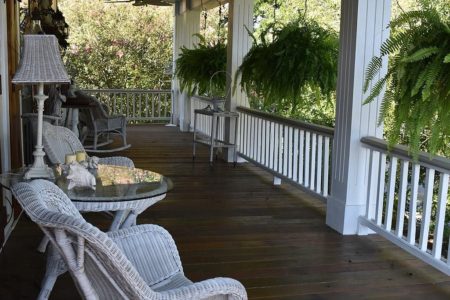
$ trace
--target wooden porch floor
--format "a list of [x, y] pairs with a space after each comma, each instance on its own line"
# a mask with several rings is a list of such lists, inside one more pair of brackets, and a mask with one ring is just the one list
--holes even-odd
[[[192, 163], [191, 133], [180, 133], [177, 128], [156, 126], [130, 126], [128, 135], [132, 148], [120, 153], [133, 159], [137, 167], [150, 169], [170, 177], [174, 183], [174, 188], [164, 200], [149, 209], [138, 218], [138, 223], [152, 223], [161, 225], [171, 232], [178, 246], [186, 275], [194, 281], [220, 276], [232, 277], [241, 281], [246, 287], [250, 299], [425, 299], [450, 299], [450, 278], [430, 267], [378, 236], [341, 236], [325, 225], [325, 206], [318, 200], [312, 198], [289, 185], [273, 186], [271, 175], [249, 164], [240, 164], [236, 168], [218, 160], [213, 169], [209, 167], [206, 148], [200, 146], [196, 162]], [[42, 235], [36, 225], [23, 216], [0, 256], [0, 299], [35, 299], [38, 293], [40, 281], [44, 273], [44, 255], [37, 253], [36, 248]], [[51, 299], [80, 299], [68, 274], [57, 280]], [[110, 221], [100, 214], [88, 214], [87, 219], [103, 229]]]

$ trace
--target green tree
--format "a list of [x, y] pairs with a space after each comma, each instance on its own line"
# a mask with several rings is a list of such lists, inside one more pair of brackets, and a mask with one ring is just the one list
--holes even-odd
[[172, 30], [173, 26], [172, 15], [172, 8], [162, 8], [154, 6], [134, 6], [129, 3], [106, 3], [102, 0], [81, 0], [75, 1], [61, 0], [58, 5], [63, 12], [70, 27], [69, 47], [66, 52], [64, 58], [68, 71], [75, 80], [79, 86], [86, 88], [170, 88], [170, 77], [164, 75], [166, 68], [170, 65], [172, 58]]

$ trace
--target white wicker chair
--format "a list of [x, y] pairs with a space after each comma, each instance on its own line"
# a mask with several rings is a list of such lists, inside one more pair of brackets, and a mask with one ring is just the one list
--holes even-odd
[[[65, 161], [65, 154], [72, 154], [78, 151], [84, 151], [84, 147], [76, 135], [68, 128], [61, 126], [56, 126], [44, 121], [43, 126], [43, 144], [49, 161], [53, 164], [63, 164]], [[134, 162], [127, 157], [119, 156], [114, 156], [110, 157], [103, 157], [98, 159], [100, 164], [120, 166], [134, 168]], [[115, 213], [114, 220], [109, 230], [116, 230], [119, 223], [118, 220], [122, 220], [128, 215], [129, 211], [118, 211]], [[43, 252], [47, 243], [44, 240], [39, 247], [39, 251]]]
[[[48, 122], [44, 122], [43, 127], [43, 144], [49, 161], [53, 164], [61, 164], [65, 162], [65, 155], [74, 153], [77, 151], [85, 151], [85, 150], [82, 144], [75, 134], [69, 129], [65, 127], [52, 125]], [[99, 163], [104, 164], [121, 166], [134, 167], [134, 164], [132, 160], [126, 157], [118, 156], [114, 156], [112, 157], [108, 157], [100, 158]]]
[[12, 187], [12, 192], [32, 220], [38, 224], [64, 259], [80, 293], [86, 299], [153, 299], [157, 300], [182, 299], [247, 299], [245, 288], [238, 281], [227, 278], [218, 278], [206, 280], [198, 283], [193, 283], [184, 276], [180, 258], [175, 244], [169, 233], [161, 227], [154, 225], [144, 225], [136, 226], [114, 232], [104, 233], [85, 221], [64, 193], [52, 183], [44, 180], [36, 180], [30, 183], [18, 183]]

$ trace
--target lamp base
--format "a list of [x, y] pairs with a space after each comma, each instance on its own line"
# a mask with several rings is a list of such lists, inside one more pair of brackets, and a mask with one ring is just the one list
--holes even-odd
[[45, 166], [39, 167], [30, 167], [28, 171], [24, 174], [24, 178], [25, 180], [38, 179], [38, 178], [43, 179], [52, 179], [54, 178], [54, 174], [53, 170], [46, 165]]
[[43, 94], [44, 88], [43, 83], [39, 83], [38, 92], [35, 96], [37, 103], [38, 118], [37, 139], [35, 150], [33, 153], [34, 159], [33, 165], [29, 169], [24, 175], [24, 179], [27, 180], [38, 178], [54, 178], [54, 174], [51, 168], [48, 167], [44, 160], [45, 152], [43, 151], [42, 138], [43, 117], [44, 101], [48, 98]]

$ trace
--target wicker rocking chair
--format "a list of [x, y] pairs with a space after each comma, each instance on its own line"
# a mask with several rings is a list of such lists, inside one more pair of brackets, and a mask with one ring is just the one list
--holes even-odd
[[[88, 103], [88, 107], [80, 110], [80, 123], [85, 126], [86, 131], [81, 136], [81, 140], [88, 152], [111, 152], [123, 150], [128, 148], [132, 145], [127, 144], [126, 137], [127, 132], [126, 131], [127, 121], [125, 115], [110, 115], [106, 107], [96, 98], [80, 90], [74, 91], [75, 98], [69, 100], [84, 103]], [[97, 149], [112, 142], [109, 138], [109, 134], [119, 134], [122, 139], [122, 146], [111, 149]], [[100, 138], [102, 138], [107, 141], [102, 142], [98, 142]], [[92, 141], [91, 145], [88, 141]]]
[[44, 180], [36, 180], [30, 183], [17, 183], [11, 190], [31, 219], [36, 222], [49, 238], [53, 246], [62, 257], [82, 297], [86, 299], [153, 299], [158, 300], [185, 299], [247, 299], [245, 288], [238, 281], [227, 278], [218, 278], [206, 280], [198, 283], [193, 283], [185, 277], [177, 248], [170, 234], [161, 227], [154, 225], [144, 225], [136, 226], [114, 232], [104, 233], [85, 221], [64, 193], [52, 183]]

